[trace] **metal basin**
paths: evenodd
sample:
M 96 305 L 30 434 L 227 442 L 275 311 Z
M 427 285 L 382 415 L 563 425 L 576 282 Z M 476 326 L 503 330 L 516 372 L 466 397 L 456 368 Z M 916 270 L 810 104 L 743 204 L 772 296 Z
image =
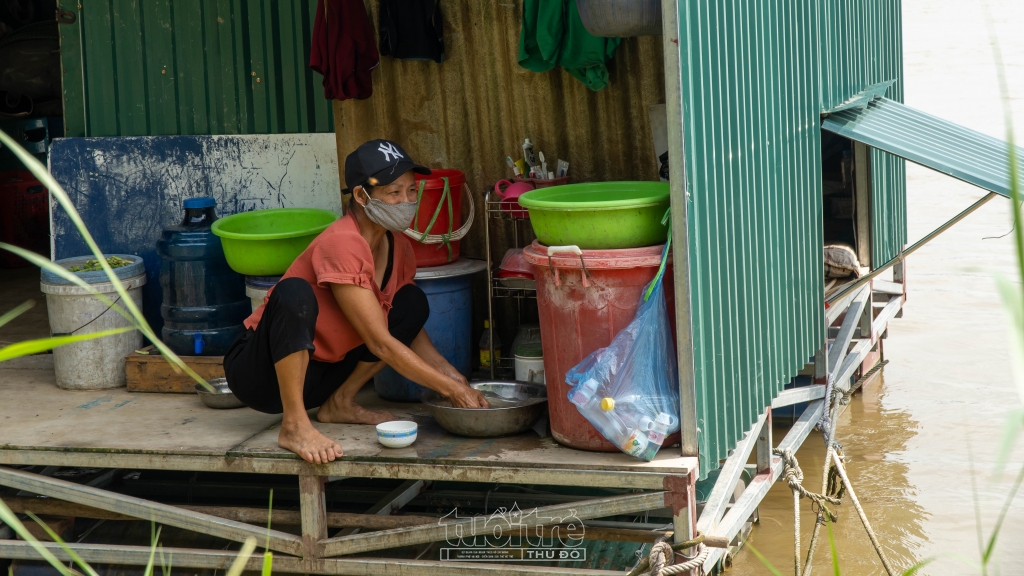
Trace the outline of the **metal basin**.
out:
M 214 388 L 214 392 L 211 392 L 201 385 L 197 383 L 195 387 L 197 394 L 203 403 L 210 408 L 219 409 L 230 409 L 243 407 L 244 405 L 241 401 L 236 398 L 229 388 L 225 378 L 211 379 L 208 383 Z
M 449 401 L 436 392 L 429 390 L 423 394 L 422 402 L 428 406 L 437 422 L 445 429 L 457 435 L 473 437 L 493 437 L 520 433 L 532 427 L 542 415 L 546 406 L 546 387 L 531 383 L 500 381 L 490 382 L 474 382 L 469 385 L 483 393 L 492 407 L 485 409 L 469 409 L 452 407 Z

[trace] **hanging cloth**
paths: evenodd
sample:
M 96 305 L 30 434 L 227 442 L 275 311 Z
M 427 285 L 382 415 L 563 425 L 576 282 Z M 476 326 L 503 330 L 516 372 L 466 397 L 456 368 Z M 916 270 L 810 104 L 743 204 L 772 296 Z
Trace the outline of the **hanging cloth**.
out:
M 375 42 L 371 23 L 362 0 L 319 0 L 317 7 L 313 32 L 310 60 L 310 67 L 323 76 L 324 97 L 331 100 L 368 99 L 372 93 L 371 71 L 379 64 L 379 56 Z
M 545 72 L 557 65 L 562 67 L 592 90 L 597 91 L 607 86 L 609 81 L 606 63 L 612 56 L 621 42 L 620 38 L 595 37 L 585 29 L 579 15 L 575 0 L 525 0 L 520 40 L 519 65 L 534 72 Z
M 438 0 L 379 0 L 379 31 L 381 55 L 408 60 L 432 60 L 439 64 L 444 60 L 444 53 L 442 17 Z

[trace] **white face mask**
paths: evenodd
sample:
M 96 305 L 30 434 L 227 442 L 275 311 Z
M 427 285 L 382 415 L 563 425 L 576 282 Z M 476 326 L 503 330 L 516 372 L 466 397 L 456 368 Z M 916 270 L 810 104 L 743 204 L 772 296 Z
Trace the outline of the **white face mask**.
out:
M 413 218 L 417 215 L 418 202 L 405 202 L 394 204 L 390 204 L 379 199 L 370 198 L 363 189 L 363 193 L 367 195 L 368 201 L 363 207 L 368 218 L 373 222 L 392 232 L 403 232 L 410 227 Z

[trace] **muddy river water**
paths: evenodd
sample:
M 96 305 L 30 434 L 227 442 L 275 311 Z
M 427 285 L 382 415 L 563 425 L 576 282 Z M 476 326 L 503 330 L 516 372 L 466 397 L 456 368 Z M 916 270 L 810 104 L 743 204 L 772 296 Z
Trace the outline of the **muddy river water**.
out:
M 890 364 L 851 404 L 841 420 L 837 440 L 845 447 L 852 482 L 885 550 L 900 572 L 923 558 L 939 557 L 919 573 L 939 575 L 980 574 L 964 561 L 976 562 L 980 558 L 975 503 L 977 499 L 981 529 L 987 539 L 1024 459 L 1024 435 L 1018 442 L 1001 477 L 994 474 L 1008 415 L 1022 405 L 1010 372 L 1005 316 L 991 275 L 1016 273 L 1011 238 L 984 239 L 1010 231 L 1010 201 L 997 198 L 912 256 L 908 264 L 909 294 L 904 317 L 891 323 L 884 351 Z M 992 39 L 999 40 L 1018 140 L 1024 140 L 1024 4 L 1018 0 L 903 0 L 906 104 L 1003 139 L 1006 133 Z M 912 243 L 983 195 L 982 191 L 921 167 L 908 165 L 909 238 Z M 749 541 L 784 574 L 793 574 L 793 511 L 788 486 L 776 484 L 760 509 L 762 519 Z M 834 535 L 843 574 L 885 574 L 849 502 L 843 504 Z M 1001 534 L 991 574 L 1024 574 L 1024 490 L 1015 498 Z M 811 490 L 819 489 L 824 449 L 820 434 L 814 432 L 798 455 Z M 737 576 L 769 573 L 750 551 L 742 551 L 731 573 Z M 832 573 L 827 540 L 815 556 L 815 574 Z M 801 521 L 805 548 L 814 519 L 805 499 Z

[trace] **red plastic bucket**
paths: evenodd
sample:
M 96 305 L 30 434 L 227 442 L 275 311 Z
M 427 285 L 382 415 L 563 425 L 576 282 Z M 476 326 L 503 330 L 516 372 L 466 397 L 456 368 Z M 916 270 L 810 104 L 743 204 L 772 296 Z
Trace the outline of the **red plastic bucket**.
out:
M 583 450 L 614 452 L 620 449 L 605 439 L 579 412 L 567 397 L 570 387 L 565 381 L 565 374 L 588 355 L 598 349 L 609 345 L 614 337 L 633 320 L 644 288 L 655 276 L 660 265 L 663 245 L 631 249 L 595 250 L 582 250 L 580 254 L 562 250 L 548 257 L 548 248 L 535 241 L 524 249 L 523 256 L 534 269 L 552 437 L 561 444 Z M 674 315 L 671 278 L 671 270 L 667 269 L 664 279 L 670 318 Z M 672 434 L 662 446 L 670 446 L 678 441 L 678 434 Z M 584 274 L 584 264 L 589 275 Z
M 432 174 L 428 176 L 416 174 L 417 187 L 422 179 L 425 183 L 418 213 L 411 227 L 416 231 L 439 235 L 445 234 L 459 229 L 462 225 L 461 206 L 464 185 L 466 180 L 463 172 L 452 169 L 432 169 Z M 413 250 L 416 257 L 417 267 L 429 267 L 449 264 L 460 257 L 460 241 L 451 242 L 451 255 L 445 244 L 424 244 L 413 240 Z M 448 200 L 442 201 L 444 186 L 444 178 L 448 178 L 452 219 L 449 220 Z M 437 218 L 428 231 L 427 227 L 437 211 Z M 442 209 L 437 210 L 440 204 Z

